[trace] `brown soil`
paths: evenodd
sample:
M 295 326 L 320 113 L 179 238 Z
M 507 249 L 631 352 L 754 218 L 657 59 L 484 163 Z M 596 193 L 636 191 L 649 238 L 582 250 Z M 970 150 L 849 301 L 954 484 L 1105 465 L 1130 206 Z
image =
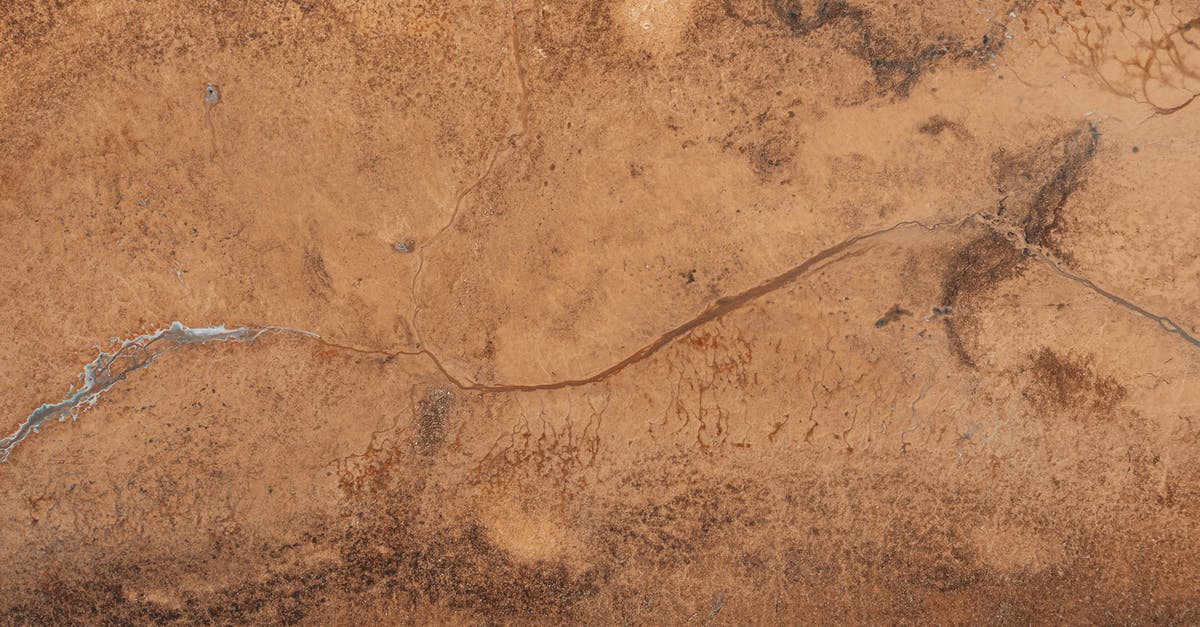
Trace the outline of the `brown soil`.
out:
M 647 0 L 470 3 L 295 0 L 231 4 L 79 1 L 0 4 L 0 325 L 0 410 L 11 428 L 66 397 L 97 349 L 169 326 L 243 328 L 230 342 L 180 343 L 180 330 L 97 361 L 98 401 L 0 451 L 0 614 L 5 624 L 339 624 L 1200 623 L 1200 358 L 1200 177 L 1200 3 L 1194 2 Z

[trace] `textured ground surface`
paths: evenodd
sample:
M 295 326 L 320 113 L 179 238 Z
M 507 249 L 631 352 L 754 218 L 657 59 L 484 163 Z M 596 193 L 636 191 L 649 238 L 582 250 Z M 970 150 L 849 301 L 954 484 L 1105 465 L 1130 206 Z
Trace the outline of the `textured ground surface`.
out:
M 688 0 L 403 3 L 299 0 L 238 2 L 0 2 L 0 412 L 5 436 L 41 404 L 58 402 L 99 347 L 170 325 L 298 328 L 262 332 L 252 341 L 181 345 L 150 363 L 150 352 L 126 353 L 94 407 L 28 436 L 0 468 L 0 612 L 5 623 L 482 622 L 684 623 L 813 622 L 1200 623 L 1200 103 L 1200 2 Z

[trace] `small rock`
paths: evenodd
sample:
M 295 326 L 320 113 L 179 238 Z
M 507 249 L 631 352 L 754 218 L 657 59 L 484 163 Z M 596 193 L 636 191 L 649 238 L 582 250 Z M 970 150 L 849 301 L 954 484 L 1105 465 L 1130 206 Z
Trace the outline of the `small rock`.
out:
M 411 239 L 408 239 L 403 241 L 397 242 L 393 245 L 393 249 L 397 252 L 404 253 L 412 253 L 415 249 L 415 241 Z
M 220 95 L 218 87 L 214 83 L 209 83 L 206 85 L 203 99 L 205 104 L 211 106 L 217 104 L 220 99 Z

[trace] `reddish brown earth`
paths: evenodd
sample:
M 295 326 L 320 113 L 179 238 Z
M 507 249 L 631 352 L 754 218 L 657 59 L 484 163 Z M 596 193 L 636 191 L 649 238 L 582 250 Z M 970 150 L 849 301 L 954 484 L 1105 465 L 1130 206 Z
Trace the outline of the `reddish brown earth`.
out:
M 99 347 L 169 326 L 267 329 L 251 341 L 195 343 L 151 357 L 165 342 L 127 348 L 106 372 L 115 382 L 94 405 L 19 442 L 0 466 L 0 615 L 11 624 L 246 623 L 1200 623 L 1200 368 L 1200 2 L 665 0 L 465 3 L 280 0 L 253 3 L 62 1 L 0 3 L 0 340 L 0 413 L 13 431 L 42 404 L 59 402 Z

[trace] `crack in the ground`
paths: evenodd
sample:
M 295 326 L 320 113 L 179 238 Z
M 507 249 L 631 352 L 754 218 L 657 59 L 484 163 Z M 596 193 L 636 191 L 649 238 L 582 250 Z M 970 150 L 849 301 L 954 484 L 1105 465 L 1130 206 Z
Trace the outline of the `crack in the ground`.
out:
M 1180 325 L 1168 317 L 1155 314 L 1138 305 L 1116 295 L 1098 286 L 1091 280 L 1062 269 L 1055 261 L 1041 251 L 1033 250 L 1034 254 L 1058 274 L 1085 287 L 1108 300 L 1155 322 L 1166 332 L 1178 335 L 1182 340 L 1200 348 L 1200 340 L 1190 334 Z
M 588 385 L 608 378 L 656 353 L 677 338 L 697 328 L 745 306 L 761 297 L 783 288 L 809 273 L 823 268 L 844 253 L 849 253 L 855 245 L 900 229 L 914 227 L 931 230 L 963 224 L 965 220 L 942 223 L 928 224 L 918 220 L 898 222 L 891 226 L 853 236 L 815 254 L 788 270 L 755 286 L 733 295 L 717 299 L 698 315 L 661 334 L 652 341 L 625 358 L 603 370 L 585 377 L 533 384 L 497 384 L 463 383 L 452 378 L 452 383 L 465 391 L 492 392 L 511 392 L 553 390 Z M 439 362 L 438 367 L 445 371 Z
M 510 151 L 517 151 L 519 141 L 527 134 L 529 127 L 530 108 L 527 75 L 521 56 L 520 22 L 523 15 L 533 10 L 526 9 L 516 11 L 513 16 L 510 40 L 512 62 L 517 83 L 518 100 L 516 113 L 517 121 L 517 130 L 508 134 L 504 139 L 497 143 L 484 170 L 476 180 L 458 193 L 449 219 L 417 250 L 418 264 L 410 285 L 410 291 L 413 307 L 408 325 L 419 349 L 424 349 L 425 343 L 420 331 L 419 318 L 421 311 L 421 300 L 418 296 L 420 284 L 420 278 L 425 265 L 425 255 L 456 222 L 466 198 L 478 190 L 491 175 L 506 144 Z
M 254 341 L 268 331 L 293 333 L 315 340 L 329 348 L 366 355 L 388 358 L 404 355 L 425 355 L 451 384 L 460 390 L 489 393 L 548 390 L 583 386 L 603 380 L 650 356 L 691 330 L 729 313 L 768 293 L 778 290 L 810 271 L 819 269 L 858 243 L 906 227 L 917 226 L 932 230 L 946 225 L 940 224 L 928 226 L 919 221 L 906 221 L 878 230 L 854 236 L 815 254 L 797 266 L 759 285 L 732 296 L 719 299 L 698 315 L 668 331 L 623 360 L 588 377 L 535 384 L 483 384 L 461 379 L 450 372 L 436 353 L 424 347 L 414 351 L 393 351 L 362 348 L 330 341 L 311 331 L 283 326 L 246 326 L 230 329 L 219 327 L 189 328 L 176 321 L 167 328 L 121 341 L 120 346 L 111 353 L 101 352 L 95 360 L 84 366 L 81 388 L 57 403 L 42 405 L 28 416 L 11 436 L 0 441 L 0 462 L 4 462 L 18 444 L 48 421 L 55 419 L 61 422 L 94 405 L 101 395 L 132 372 L 148 367 L 162 354 L 187 344 L 202 344 L 214 341 Z
M 929 232 L 949 227 L 959 227 L 971 222 L 979 224 L 1000 234 L 1017 239 L 1018 243 L 1059 275 L 1083 286 L 1117 305 L 1155 322 L 1165 331 L 1177 335 L 1187 343 L 1200 347 L 1200 341 L 1167 316 L 1161 316 L 1100 287 L 1093 281 L 1064 269 L 1041 247 L 1027 243 L 1019 230 L 1001 225 L 993 217 L 980 214 L 972 214 L 963 219 L 929 224 L 919 220 L 902 221 L 887 227 L 855 235 L 817 253 L 782 273 L 742 292 L 717 299 L 698 315 L 665 332 L 632 354 L 605 369 L 585 377 L 533 384 L 485 384 L 464 380 L 451 374 L 434 351 L 424 348 L 412 351 L 394 351 L 367 349 L 328 341 L 313 332 L 303 332 L 308 336 L 331 348 L 380 357 L 412 356 L 423 355 L 429 358 L 444 377 L 459 390 L 493 393 L 550 390 L 582 386 L 602 381 L 635 363 L 646 359 L 686 333 L 736 310 L 759 298 L 784 287 L 807 274 L 824 268 L 838 259 L 839 254 L 848 253 L 856 244 L 905 228 L 920 228 Z
M 979 219 L 986 227 L 1004 236 L 1016 240 L 1017 245 L 1042 262 L 1057 274 L 1084 287 L 1107 300 L 1141 316 L 1153 321 L 1166 332 L 1179 336 L 1184 341 L 1200 349 L 1200 340 L 1188 332 L 1185 328 L 1168 317 L 1156 314 L 1099 286 L 1092 280 L 1062 268 L 1061 263 L 1055 260 L 1053 255 L 1040 246 L 1028 242 L 1019 230 L 1000 225 L 992 218 L 984 216 Z
M 64 421 L 93 406 L 101 395 L 132 372 L 147 367 L 161 355 L 187 344 L 203 344 L 215 341 L 253 342 L 267 332 L 291 333 L 313 340 L 331 349 L 390 359 L 402 355 L 427 357 L 446 380 L 459 390 L 483 393 L 499 393 L 555 390 L 584 386 L 603 381 L 648 358 L 689 332 L 744 307 L 762 297 L 784 288 L 802 277 L 855 254 L 853 250 L 859 244 L 902 229 L 919 228 L 928 231 L 959 227 L 972 221 L 1001 234 L 1013 238 L 1060 276 L 1079 284 L 1117 305 L 1155 322 L 1164 330 L 1199 348 L 1200 341 L 1168 317 L 1158 315 L 1100 287 L 1091 280 L 1064 269 L 1038 246 L 1026 243 L 1018 229 L 999 224 L 993 217 L 972 213 L 963 219 L 929 224 L 919 220 L 902 221 L 887 227 L 855 235 L 820 251 L 782 273 L 742 292 L 717 299 L 697 315 L 664 332 L 638 350 L 610 366 L 585 377 L 538 383 L 485 384 L 463 379 L 452 374 L 435 352 L 425 347 L 413 351 L 368 349 L 330 341 L 312 331 L 276 325 L 262 326 L 189 328 L 177 322 L 164 329 L 125 340 L 111 353 L 101 352 L 96 359 L 84 366 L 81 387 L 58 403 L 42 405 L 28 416 L 11 436 L 0 440 L 0 462 L 6 461 L 16 445 L 51 419 Z

